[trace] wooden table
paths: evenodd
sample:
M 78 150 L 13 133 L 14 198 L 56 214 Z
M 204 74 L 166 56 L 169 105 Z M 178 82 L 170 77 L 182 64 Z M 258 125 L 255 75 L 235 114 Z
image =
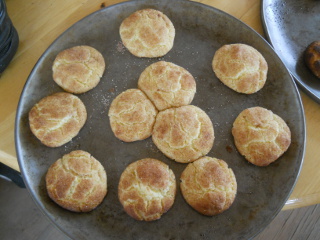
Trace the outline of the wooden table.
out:
M 118 3 L 124 0 L 57 0 L 53 1 L 45 0 L 32 0 L 28 1 L 16 0 L 7 0 L 6 2 L 9 15 L 18 32 L 20 39 L 20 44 L 17 53 L 8 68 L 4 71 L 0 77 L 0 161 L 14 169 L 19 171 L 19 166 L 16 157 L 14 141 L 14 124 L 17 106 L 22 89 L 33 67 L 37 61 L 50 44 L 61 34 L 74 23 L 91 13 L 104 7 Z M 300 176 L 292 194 L 283 209 L 287 209 L 301 207 L 320 203 L 320 105 L 315 102 L 301 91 L 302 99 L 305 111 L 307 130 L 307 141 L 306 152 L 302 170 Z M 263 36 L 264 36 L 260 13 L 261 2 L 258 0 L 205 0 L 198 1 L 222 10 L 236 17 L 250 26 Z

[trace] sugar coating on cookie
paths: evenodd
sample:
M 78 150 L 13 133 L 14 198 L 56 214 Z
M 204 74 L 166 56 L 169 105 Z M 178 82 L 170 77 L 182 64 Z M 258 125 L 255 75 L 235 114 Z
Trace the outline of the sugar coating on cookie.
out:
M 214 132 L 213 125 L 210 118 L 204 111 L 197 107 L 192 105 L 188 105 L 177 108 L 170 108 L 160 112 L 157 116 L 152 135 L 152 139 L 158 149 L 168 157 L 178 162 L 185 163 L 192 162 L 205 155 L 211 150 L 214 140 Z
M 160 61 L 149 65 L 142 73 L 139 78 L 138 82 L 138 86 L 149 98 L 154 104 L 158 110 L 162 110 L 173 107 L 178 107 L 190 104 L 193 99 L 196 92 L 196 84 L 195 80 L 191 74 L 184 68 L 170 62 Z
M 41 99 L 38 103 L 33 106 L 29 113 L 29 124 L 32 132 L 43 144 L 49 147 L 58 147 L 72 140 L 79 132 L 86 122 L 87 114 L 85 106 L 81 100 L 76 96 L 72 94 L 64 92 L 59 92 Z
M 251 163 L 258 166 L 266 166 L 275 161 L 287 150 L 291 142 L 291 133 L 289 128 L 282 118 L 267 109 L 260 107 L 252 107 L 241 112 L 235 120 L 233 124 L 232 132 L 235 144 L 239 152 Z
M 189 164 L 182 173 L 180 180 L 181 180 L 180 186 L 183 197 L 190 206 L 200 213 L 208 216 L 212 216 L 221 213 L 230 208 L 230 207 L 234 201 L 237 191 L 237 184 L 235 176 L 231 168 L 229 168 L 226 162 L 219 159 L 208 157 L 203 157 L 198 160 Z
M 155 107 L 152 103 L 142 91 L 138 89 L 128 89 L 117 96 L 111 103 L 108 115 L 109 115 L 110 125 L 112 130 L 116 137 L 123 141 L 127 142 L 131 142 L 145 139 L 151 136 L 153 127 L 157 113 L 157 111 Z
M 94 48 L 89 46 L 76 46 L 71 48 L 64 50 L 57 55 L 53 63 L 52 69 L 53 71 L 53 80 L 62 88 L 66 91 L 72 93 L 78 94 L 86 92 L 96 87 L 100 80 L 104 72 L 105 68 L 105 62 L 103 57 L 101 53 Z
M 146 57 L 151 58 L 164 56 L 166 54 L 172 49 L 174 41 L 175 35 L 175 29 L 170 19 L 163 13 L 157 10 L 153 9 L 143 9 L 133 13 L 129 16 L 121 23 L 120 28 L 120 36 L 123 43 L 126 48 L 134 55 L 138 57 Z
M 158 160 L 150 158 L 145 158 L 132 163 L 124 170 L 121 176 L 118 187 L 118 197 L 127 214 L 137 220 L 150 221 L 157 220 L 170 209 L 174 202 L 176 191 L 176 184 L 175 175 L 168 165 Z
M 51 165 L 46 174 L 46 186 L 49 197 L 60 206 L 68 210 L 76 212 L 87 212 L 91 211 L 99 205 L 103 200 L 107 193 L 107 175 L 104 168 L 98 160 L 97 160 L 87 152 L 80 150 L 76 150 L 64 155 L 64 156 Z
M 212 67 L 214 72 L 220 81 L 230 88 L 237 92 L 247 94 L 251 94 L 256 92 L 263 88 L 265 84 L 267 77 L 268 66 L 266 61 L 259 51 L 252 47 L 248 45 L 244 44 L 228 44 L 230 45 L 225 45 L 218 49 L 214 55 L 212 63 Z

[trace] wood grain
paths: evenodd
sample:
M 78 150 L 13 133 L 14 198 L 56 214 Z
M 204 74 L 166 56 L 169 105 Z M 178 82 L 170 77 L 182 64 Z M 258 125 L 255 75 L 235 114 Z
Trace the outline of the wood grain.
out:
M 47 217 L 43 215 L 30 196 L 26 189 L 22 189 L 18 187 L 13 183 L 0 179 L 0 216 L 6 216 L 1 218 L 0 219 L 0 239 L 21 240 L 39 239 L 40 240 L 71 240 L 67 236 L 56 227 Z M 320 205 L 315 205 L 307 207 L 292 210 L 282 211 L 278 214 L 266 229 L 265 229 L 252 240 L 285 240 L 289 239 L 294 240 L 311 240 L 320 239 Z
M 17 53 L 8 68 L 4 71 L 0 77 L 0 161 L 19 171 L 19 166 L 17 162 L 14 143 L 14 123 L 17 106 L 22 89 L 33 67 L 42 54 L 55 39 L 73 24 L 89 14 L 103 7 L 109 6 L 123 1 L 124 0 L 108 0 L 104 1 L 98 0 L 57 0 L 55 1 L 43 0 L 21 1 L 19 0 L 7 0 L 6 2 L 9 15 L 19 34 L 20 40 L 20 44 Z M 313 204 L 320 203 L 320 176 L 319 172 L 320 166 L 320 152 L 319 148 L 320 144 L 320 105 L 316 103 L 305 94 L 301 93 L 306 118 L 307 130 L 307 141 L 306 152 L 303 167 L 299 179 L 293 192 L 284 209 L 294 208 Z M 254 29 L 260 34 L 264 36 L 260 13 L 261 1 L 257 0 L 244 0 L 240 1 L 226 0 L 199 0 L 198 2 L 215 7 L 239 19 Z
M 310 207 L 295 209 L 293 210 L 283 211 L 276 217 L 266 229 L 257 236 L 254 240 L 261 240 L 270 239 L 268 240 L 277 239 L 320 239 L 320 233 L 319 231 L 320 227 L 320 205 L 315 205 Z

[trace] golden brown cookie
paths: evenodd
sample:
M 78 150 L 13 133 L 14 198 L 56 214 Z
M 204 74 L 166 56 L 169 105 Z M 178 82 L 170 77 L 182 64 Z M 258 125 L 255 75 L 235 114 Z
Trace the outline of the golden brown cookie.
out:
M 176 186 L 175 175 L 168 165 L 158 160 L 150 158 L 145 158 L 132 163 L 122 173 L 118 187 L 118 197 L 127 214 L 137 220 L 151 221 L 159 219 L 160 217 L 170 209 L 174 202 L 176 191 Z
M 208 157 L 203 157 L 198 160 L 189 164 L 182 173 L 180 180 L 181 180 L 180 186 L 183 197 L 190 206 L 200 213 L 208 216 L 212 216 L 221 213 L 230 208 L 230 207 L 234 201 L 237 191 L 237 184 L 235 176 L 231 168 L 230 169 L 225 161 L 219 159 Z
M 212 67 L 214 72 L 219 79 L 227 86 L 235 91 L 240 93 L 251 94 L 256 92 L 260 90 L 264 85 L 266 81 L 267 77 L 268 66 L 266 61 L 262 55 L 254 48 L 248 45 L 242 44 L 231 44 L 229 45 L 225 45 L 218 49 L 215 54 L 212 63 Z
M 145 139 L 151 136 L 152 131 L 155 120 L 157 114 L 157 110 L 152 103 L 141 90 L 137 89 L 128 89 L 117 96 L 112 102 L 108 113 L 110 121 L 111 128 L 114 133 L 116 137 L 123 141 L 127 142 L 131 142 Z
M 309 45 L 305 51 L 304 56 L 304 60 L 306 64 L 308 67 L 316 77 L 320 78 L 320 41 L 314 41 Z
M 138 57 L 146 57 L 150 58 L 159 57 L 163 56 L 169 52 L 173 46 L 175 34 L 175 29 L 172 23 L 168 17 L 160 11 L 153 9 L 143 9 L 133 13 L 129 16 L 121 23 L 120 28 L 120 35 L 123 43 L 126 48 L 134 55 Z
M 152 139 L 158 149 L 168 157 L 178 162 L 185 163 L 192 162 L 205 155 L 211 150 L 214 140 L 214 131 L 212 123 L 208 115 L 204 111 L 197 107 L 192 105 L 188 105 L 177 108 L 171 108 L 160 112 L 157 116 L 152 135 Z
M 107 192 L 107 176 L 104 168 L 99 161 L 98 161 L 87 152 L 80 150 L 76 150 L 65 155 L 50 166 L 46 175 L 46 186 L 49 197 L 60 206 L 68 210 L 76 212 L 89 212 L 98 206 L 103 200 Z
M 258 166 L 266 166 L 278 159 L 288 148 L 291 142 L 291 133 L 289 128 L 282 118 L 275 114 L 271 111 L 261 107 L 252 107 L 241 112 L 233 123 L 232 133 L 234 137 L 235 144 L 239 152 L 251 163 Z
M 41 99 L 29 112 L 29 124 L 32 132 L 43 144 L 49 147 L 58 147 L 68 142 L 77 135 L 85 123 L 87 118 L 87 114 L 85 106 L 81 100 L 76 96 L 72 94 L 63 92 L 59 92 Z
M 57 55 L 53 63 L 53 78 L 56 83 L 67 92 L 78 94 L 86 92 L 96 87 L 100 80 L 104 72 L 105 68 L 105 62 L 103 57 L 100 52 L 93 48 L 89 46 L 77 46 L 64 50 Z
M 138 87 L 145 93 L 154 104 L 158 110 L 162 110 L 173 107 L 178 107 L 190 104 L 194 97 L 196 90 L 196 83 L 192 75 L 185 69 L 177 65 L 170 62 L 160 61 L 150 65 L 144 70 L 140 76 L 138 83 Z

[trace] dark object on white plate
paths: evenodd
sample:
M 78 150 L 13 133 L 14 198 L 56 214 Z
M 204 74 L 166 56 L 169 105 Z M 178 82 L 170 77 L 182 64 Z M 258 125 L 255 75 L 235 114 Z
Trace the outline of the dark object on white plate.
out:
M 22 93 L 17 111 L 15 134 L 17 155 L 22 173 L 28 189 L 40 208 L 56 225 L 72 238 L 78 239 L 250 239 L 266 227 L 281 209 L 290 195 L 300 171 L 305 149 L 305 121 L 300 95 L 290 74 L 270 45 L 258 34 L 239 20 L 217 9 L 191 1 L 179 0 L 141 0 L 126 2 L 101 9 L 78 22 L 61 35 L 44 53 L 29 76 Z M 214 145 L 208 156 L 224 159 L 233 170 L 236 176 L 238 184 L 237 196 L 231 208 L 221 214 L 211 217 L 203 216 L 192 209 L 184 200 L 179 189 L 172 208 L 158 220 L 151 223 L 136 221 L 125 213 L 117 197 L 117 188 L 121 174 L 129 163 L 146 157 L 158 159 L 169 165 L 175 174 L 178 181 L 186 165 L 172 161 L 164 156 L 152 142 L 151 138 L 131 143 L 122 142 L 115 137 L 108 123 L 108 110 L 113 99 L 120 93 L 130 88 L 137 88 L 138 78 L 145 68 L 160 59 L 137 58 L 127 51 L 119 48 L 121 41 L 119 34 L 119 26 L 124 19 L 137 9 L 153 8 L 161 11 L 169 17 L 176 29 L 176 37 L 172 50 L 159 60 L 169 61 L 185 68 L 194 76 L 197 83 L 197 92 L 192 103 L 205 111 L 214 124 L 216 137 Z M 56 55 L 62 50 L 73 46 L 86 44 L 94 47 L 103 54 L 106 60 L 106 70 L 98 87 L 79 96 L 88 109 L 88 121 L 77 137 L 63 147 L 52 149 L 40 144 L 28 127 L 28 112 L 37 101 L 45 96 L 62 90 L 52 80 L 52 64 Z M 99 160 L 108 172 L 108 194 L 103 203 L 90 213 L 78 214 L 63 210 L 51 201 L 46 192 L 44 177 L 49 166 L 63 154 L 80 148 L 91 153 Z M 254 106 L 259 106 L 267 108 L 278 114 L 286 121 L 292 132 L 293 141 L 287 152 L 276 162 L 265 168 L 259 168 L 249 164 L 235 149 L 231 129 L 235 118 L 242 110 Z M 230 89 L 218 80 L 212 70 L 211 63 L 215 51 L 223 45 L 240 42 L 253 46 L 264 56 L 269 66 L 269 70 L 266 84 L 259 92 L 250 95 L 240 94 Z
M 19 39 L 18 34 L 11 21 L 8 15 L 6 8 L 5 2 L 4 0 L 0 0 L 0 73 L 2 73 L 9 64 L 12 59 L 14 56 L 17 50 L 19 42 Z

